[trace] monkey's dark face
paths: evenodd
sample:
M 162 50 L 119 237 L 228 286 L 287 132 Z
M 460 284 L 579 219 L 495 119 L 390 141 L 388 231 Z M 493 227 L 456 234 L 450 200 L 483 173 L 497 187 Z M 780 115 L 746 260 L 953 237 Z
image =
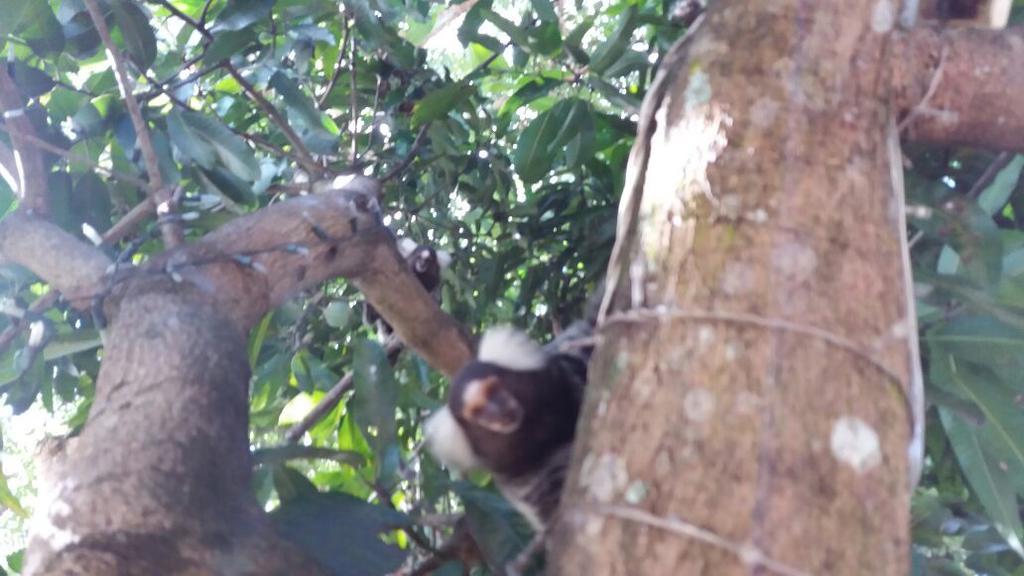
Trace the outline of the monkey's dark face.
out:
M 430 246 L 418 245 L 413 241 L 407 238 L 402 238 L 399 242 L 398 246 L 407 264 L 428 292 L 433 292 L 441 283 L 441 271 L 451 263 L 451 254 L 441 250 L 436 250 Z
M 411 268 L 418 274 L 426 273 L 429 271 L 437 273 L 440 268 L 435 250 L 429 247 L 420 247 L 411 257 Z
M 453 380 L 447 405 L 429 418 L 425 427 L 426 446 L 442 464 L 462 470 L 481 468 L 492 473 L 500 490 L 537 530 L 543 530 L 556 511 L 565 477 L 586 381 L 586 356 L 564 354 L 553 341 L 549 351 L 536 345 L 523 333 L 507 327 L 488 330 L 480 343 L 477 358 L 465 366 Z
M 586 376 L 577 377 L 559 355 L 549 355 L 520 331 L 498 327 L 487 332 L 481 342 L 477 359 L 466 365 L 453 380 L 446 409 L 433 418 L 435 431 L 442 428 L 437 424 L 445 420 L 446 434 L 433 434 L 430 425 L 427 430 L 428 447 L 443 461 L 461 468 L 465 462 L 508 477 L 521 476 L 542 465 L 551 453 L 572 442 Z M 466 454 L 453 454 L 451 449 L 470 452 Z
M 529 473 L 543 463 L 552 452 L 572 442 L 580 406 L 577 395 L 565 381 L 547 367 L 530 371 L 514 371 L 484 362 L 473 362 L 462 370 L 453 382 L 449 402 L 449 409 L 464 431 L 476 456 L 489 471 L 514 478 Z

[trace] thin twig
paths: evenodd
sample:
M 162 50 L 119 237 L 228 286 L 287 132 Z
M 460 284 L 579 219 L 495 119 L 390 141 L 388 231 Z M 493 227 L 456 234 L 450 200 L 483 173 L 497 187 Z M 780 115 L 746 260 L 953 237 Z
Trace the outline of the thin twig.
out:
M 298 442 L 304 434 L 335 408 L 345 394 L 352 389 L 354 382 L 353 372 L 348 372 L 322 397 L 318 404 L 301 420 L 290 428 L 285 434 L 285 441 L 291 443 Z M 390 343 L 385 350 L 386 356 L 391 359 L 393 352 L 396 348 L 400 350 L 402 344 Z
M 200 15 L 199 22 L 201 26 L 205 26 L 206 20 L 211 6 L 214 0 L 207 0 Z
M 387 182 L 399 175 L 410 165 L 418 154 L 419 150 L 422 146 L 430 123 L 428 122 L 422 126 L 407 154 L 401 163 L 390 170 L 380 179 L 382 183 Z
M 149 2 L 159 5 L 169 11 L 173 15 L 189 24 L 194 29 L 198 30 L 203 26 L 200 22 L 194 19 L 177 8 L 173 4 L 167 0 L 146 0 Z
M 966 196 L 971 199 L 977 199 L 984 190 L 993 182 L 996 177 L 1012 160 L 1016 155 L 1013 153 L 1004 151 L 997 154 L 992 160 L 981 175 L 974 183 Z
M 811 574 L 771 558 L 752 543 L 740 543 L 729 540 L 711 531 L 681 520 L 657 516 L 639 508 L 617 505 L 598 504 L 588 508 L 594 513 L 660 529 L 683 537 L 690 538 L 735 555 L 745 565 L 752 568 L 762 567 L 781 576 L 809 576 Z
M 60 295 L 57 290 L 52 288 L 46 293 L 37 299 L 29 306 L 28 311 L 33 314 L 41 314 L 53 306 L 58 300 Z M 14 338 L 20 333 L 21 329 L 27 325 L 24 319 L 14 321 L 3 330 L 0 334 L 0 353 L 4 353 L 9 345 L 13 342 Z
M 184 234 L 179 221 L 172 217 L 174 209 L 169 189 L 165 189 L 156 153 L 150 135 L 148 127 L 134 93 L 132 82 L 127 72 L 123 57 L 113 40 L 103 14 L 96 0 L 84 0 L 95 27 L 107 50 L 108 58 L 111 62 L 135 131 L 138 144 L 143 156 L 149 181 L 148 193 L 157 209 L 162 237 L 167 248 L 174 248 L 184 243 Z
M 319 175 L 322 171 L 321 167 L 314 159 L 300 138 L 287 121 L 267 98 L 248 82 L 234 66 L 229 63 L 224 62 L 228 72 L 242 88 L 245 93 L 266 113 L 272 123 L 278 127 L 292 146 L 297 156 L 297 160 L 310 175 Z
M 949 49 L 948 45 L 943 45 L 939 61 L 931 78 L 929 86 L 925 94 L 919 103 L 911 109 L 907 115 L 897 126 L 899 133 L 901 133 L 919 116 L 931 110 L 929 105 L 940 84 L 943 77 L 945 64 L 947 59 Z
M 217 63 L 194 72 L 185 78 L 175 80 L 177 74 L 163 81 L 151 81 L 153 88 L 149 91 L 139 95 L 139 99 L 147 101 L 152 99 L 162 94 L 169 94 L 180 87 L 195 81 L 216 71 L 223 67 L 223 63 Z M 181 64 L 181 69 L 183 70 L 191 66 L 196 62 L 204 57 L 206 53 L 202 53 Z
M 136 186 L 143 190 L 149 186 L 148 182 L 137 177 L 102 166 L 86 157 L 55 145 L 33 134 L 24 133 L 19 135 L 27 144 L 66 159 L 82 164 L 105 174 L 111 179 Z M 0 131 L 11 133 L 13 129 L 5 124 L 0 124 Z
M 341 75 L 341 68 L 346 54 L 345 49 L 348 43 L 350 28 L 348 19 L 346 16 L 343 20 L 344 34 L 338 49 L 338 55 L 335 62 L 331 77 L 326 88 L 322 93 L 317 102 L 318 108 L 322 110 L 330 94 L 336 85 L 338 80 Z
M 323 397 L 317 405 L 301 420 L 290 428 L 285 434 L 285 440 L 290 443 L 298 442 L 304 434 L 337 406 L 341 399 L 353 386 L 354 380 L 353 373 L 349 372 L 344 375 Z
M 135 231 L 141 223 L 149 217 L 154 211 L 154 207 L 151 200 L 147 198 L 135 206 L 128 212 L 102 235 L 103 245 L 114 245 Z
M 355 164 L 357 160 L 358 108 L 357 75 L 356 44 L 356 38 L 353 34 L 350 39 L 350 55 L 349 59 L 350 69 L 350 115 L 351 119 L 350 134 L 351 139 L 350 156 L 350 164 Z

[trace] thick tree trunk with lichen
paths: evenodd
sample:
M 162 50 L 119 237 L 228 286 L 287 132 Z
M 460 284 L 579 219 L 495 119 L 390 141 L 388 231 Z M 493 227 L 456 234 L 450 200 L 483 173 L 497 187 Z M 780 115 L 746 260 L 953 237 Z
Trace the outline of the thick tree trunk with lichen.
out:
M 629 264 L 611 269 L 619 294 L 604 320 L 561 521 L 554 538 L 551 573 L 596 576 L 646 574 L 761 574 L 900 575 L 908 573 L 909 521 L 907 449 L 911 426 L 907 333 L 913 325 L 907 301 L 900 235 L 904 233 L 892 177 L 892 126 L 888 100 L 887 57 L 897 5 L 887 1 L 779 2 L 714 2 L 681 59 L 666 58 L 664 98 L 653 108 L 654 129 L 639 136 L 637 146 L 650 146 L 646 165 L 635 151 L 630 170 L 642 179 L 634 227 L 629 222 L 629 189 L 619 216 Z

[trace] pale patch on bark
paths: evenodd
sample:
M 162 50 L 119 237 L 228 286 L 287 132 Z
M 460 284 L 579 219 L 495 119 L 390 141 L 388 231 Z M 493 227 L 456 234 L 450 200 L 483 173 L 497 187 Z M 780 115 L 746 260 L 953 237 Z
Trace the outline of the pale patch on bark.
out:
M 747 293 L 756 286 L 756 275 L 750 267 L 741 262 L 734 261 L 727 264 L 722 274 L 720 289 L 727 295 L 732 296 L 738 296 Z
M 830 446 L 833 456 L 842 463 L 848 465 L 858 474 L 862 474 L 879 465 L 882 459 L 879 436 L 871 426 L 859 418 L 852 416 L 843 416 L 834 422 L 832 429 Z
M 698 345 L 700 349 L 705 349 L 713 343 L 715 338 L 715 332 L 714 328 L 708 325 L 703 325 L 698 330 Z
M 611 453 L 606 453 L 599 455 L 588 454 L 582 463 L 579 482 L 591 498 L 602 503 L 609 503 L 629 484 L 629 477 L 625 462 L 621 457 Z
M 806 245 L 798 242 L 788 241 L 774 247 L 772 254 L 772 264 L 789 282 L 800 283 L 811 277 L 817 267 L 818 259 L 814 251 Z
M 636 480 L 627 487 L 624 498 L 628 503 L 635 505 L 643 502 L 646 498 L 648 491 L 646 484 L 640 480 Z
M 760 97 L 753 105 L 750 110 L 750 120 L 756 126 L 764 128 L 773 124 L 777 117 L 780 106 L 776 100 L 768 97 Z
M 741 346 L 733 342 L 729 342 L 725 344 L 724 352 L 724 356 L 726 361 L 731 362 L 735 361 L 739 357 L 740 351 Z
M 896 19 L 896 8 L 891 0 L 879 0 L 873 8 L 871 16 L 871 29 L 875 32 L 880 34 L 889 32 L 893 29 Z
M 714 411 L 716 402 L 715 396 L 707 390 L 700 388 L 696 388 L 688 391 L 685 396 L 683 405 L 685 414 L 689 420 L 696 422 L 705 422 L 711 417 Z
M 761 404 L 761 398 L 755 393 L 748 391 L 741 391 L 736 398 L 735 405 L 735 409 L 738 414 L 743 414 L 745 415 L 757 413 L 759 411 Z

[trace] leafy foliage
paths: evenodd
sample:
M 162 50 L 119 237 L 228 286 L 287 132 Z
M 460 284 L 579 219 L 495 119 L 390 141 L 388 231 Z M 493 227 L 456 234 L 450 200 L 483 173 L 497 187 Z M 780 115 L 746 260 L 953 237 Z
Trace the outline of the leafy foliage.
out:
M 356 170 L 385 178 L 386 221 L 398 233 L 454 251 L 457 261 L 444 280 L 443 306 L 471 328 L 512 321 L 543 336 L 574 318 L 603 268 L 613 241 L 616 205 L 640 101 L 666 48 L 682 31 L 663 16 L 672 2 L 637 0 L 553 4 L 545 1 L 311 0 L 105 0 L 101 4 L 116 41 L 129 60 L 166 181 L 181 188 L 188 236 L 197 237 L 240 215 L 278 201 L 294 191 L 303 156 L 315 157 L 333 174 Z M 490 565 L 506 561 L 527 539 L 520 520 L 480 477 L 454 482 L 432 461 L 417 454 L 422 418 L 443 399 L 445 382 L 412 353 L 392 364 L 359 319 L 357 294 L 339 281 L 269 314 L 250 337 L 252 444 L 260 449 L 253 490 L 281 528 L 337 574 L 383 574 L 441 544 L 451 529 L 419 520 L 460 510 Z M 915 574 L 1023 574 L 1019 498 L 1024 492 L 1024 395 L 1019 376 L 1024 360 L 1024 199 L 1023 158 L 964 150 L 913 150 L 907 177 L 912 210 L 913 252 L 931 409 L 925 482 L 914 497 Z M 72 154 L 46 156 L 54 221 L 75 234 L 103 233 L 144 198 L 131 179 L 146 174 L 126 108 L 83 0 L 3 0 L 0 30 L 12 59 L 9 69 L 28 105 L 26 113 L 40 137 Z M 67 414 L 72 430 L 87 418 L 101 355 L 99 332 L 92 316 L 59 305 L 25 317 L 0 319 L 0 393 L 14 414 L 39 404 L 52 413 Z M 354 375 L 340 402 L 302 435 L 301 443 L 315 450 L 278 449 L 292 428 L 349 373 Z M 22 268 L 0 267 L 0 284 L 13 307 L 23 309 L 47 290 Z M 151 223 L 109 250 L 120 258 L 142 261 L 160 249 Z M 23 505 L 0 477 L 0 504 L 20 515 Z M 16 205 L 10 189 L 0 182 L 0 212 Z M 14 553 L 6 567 L 17 573 L 21 554 Z M 442 573 L 462 573 L 455 558 Z

